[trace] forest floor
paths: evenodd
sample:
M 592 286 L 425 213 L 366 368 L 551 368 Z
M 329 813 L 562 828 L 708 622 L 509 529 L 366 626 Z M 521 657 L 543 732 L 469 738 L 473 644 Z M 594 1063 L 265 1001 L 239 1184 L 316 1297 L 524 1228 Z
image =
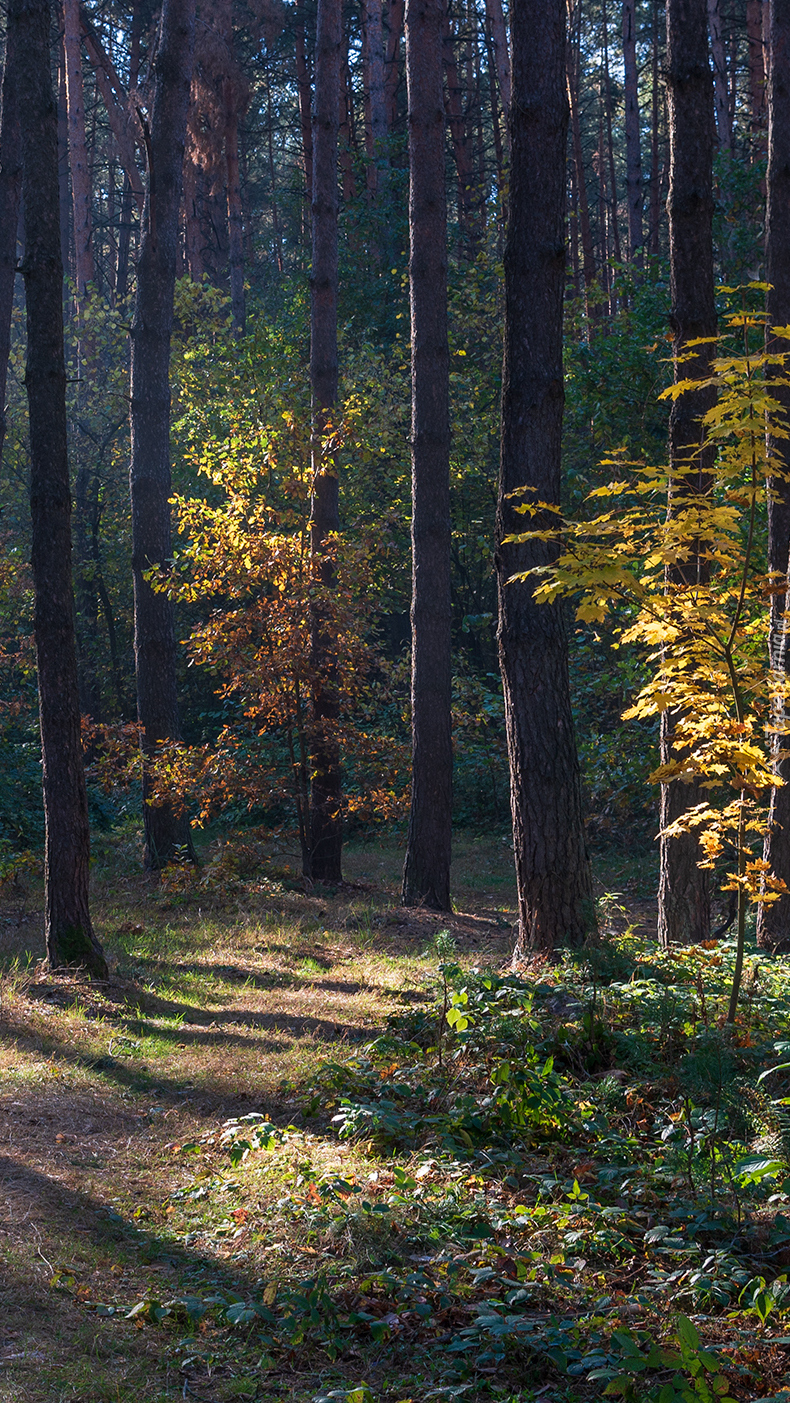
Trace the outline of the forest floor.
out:
M 790 1372 L 789 1216 L 781 1103 L 760 1094 L 756 1078 L 790 1028 L 790 966 L 783 960 L 750 962 L 741 1017 L 734 1036 L 720 1030 L 731 951 L 727 944 L 665 960 L 651 943 L 650 861 L 602 864 L 598 878 L 606 937 L 585 955 L 508 974 L 514 913 L 511 847 L 499 838 L 461 838 L 454 855 L 456 913 L 446 918 L 400 908 L 397 895 L 402 853 L 395 842 L 349 847 L 343 887 L 305 895 L 289 869 L 295 860 L 252 839 L 212 849 L 202 870 L 178 869 L 158 883 L 138 873 L 136 843 L 109 837 L 98 842 L 93 909 L 112 967 L 107 984 L 48 976 L 42 967 L 40 890 L 35 880 L 0 895 L 0 1401 L 13 1403 L 163 1403 L 167 1400 L 398 1403 L 455 1397 L 567 1403 L 613 1394 L 632 1400 L 778 1399 Z

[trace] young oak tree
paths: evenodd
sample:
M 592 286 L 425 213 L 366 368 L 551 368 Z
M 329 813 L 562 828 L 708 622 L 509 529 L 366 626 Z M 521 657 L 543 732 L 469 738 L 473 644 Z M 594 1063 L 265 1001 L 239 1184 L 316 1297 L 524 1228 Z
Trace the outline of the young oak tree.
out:
M 154 97 L 148 136 L 148 175 L 140 254 L 137 267 L 137 294 L 131 334 L 131 451 L 132 563 L 134 586 L 134 639 L 139 723 L 142 731 L 145 864 L 153 870 L 165 866 L 181 852 L 192 854 L 190 827 L 186 816 L 170 803 L 150 804 L 151 768 L 158 742 L 179 739 L 175 642 L 172 603 L 165 593 L 154 589 L 145 574 L 166 564 L 171 554 L 170 389 L 169 368 L 187 110 L 189 101 L 195 18 L 195 0 L 164 0 L 155 65 Z
M 412 680 L 412 796 L 402 895 L 404 905 L 449 911 L 452 804 L 450 525 L 449 457 L 449 355 L 447 325 L 447 227 L 444 165 L 443 34 L 443 0 L 408 0 L 405 19 L 408 104 L 410 191 L 409 201 L 412 394 Z
M 514 541 L 519 522 L 512 493 L 527 486 L 544 502 L 559 503 L 564 392 L 562 354 L 563 293 L 565 278 L 565 182 L 568 115 L 565 68 L 565 0 L 525 0 L 512 10 L 512 70 L 510 203 L 505 258 L 505 329 L 496 566 L 498 580 L 500 661 L 504 688 L 519 915 L 517 953 L 532 949 L 549 951 L 557 944 L 580 945 L 595 923 L 590 870 L 582 819 L 580 776 L 570 700 L 567 632 L 561 604 L 538 606 L 531 577 L 511 579 L 551 561 L 557 546 L 539 541 Z
M 50 75 L 50 0 L 13 0 L 9 8 L 10 49 L 15 59 L 22 149 L 25 252 L 22 266 L 26 295 L 27 351 L 25 380 L 29 407 L 31 466 L 32 567 L 35 599 L 34 621 L 42 746 L 45 832 L 45 935 L 50 967 L 80 966 L 96 978 L 107 978 L 107 962 L 92 929 L 89 907 L 89 831 L 87 798 L 81 745 L 71 565 L 71 497 L 67 451 L 66 376 L 63 336 L 63 270 L 61 254 L 57 154 L 57 116 Z

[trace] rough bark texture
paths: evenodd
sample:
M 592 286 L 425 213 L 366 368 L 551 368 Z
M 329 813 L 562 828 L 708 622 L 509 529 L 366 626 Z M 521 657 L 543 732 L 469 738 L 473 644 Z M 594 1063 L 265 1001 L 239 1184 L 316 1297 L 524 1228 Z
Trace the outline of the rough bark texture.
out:
M 625 128 L 626 146 L 626 191 L 629 237 L 629 257 L 632 262 L 640 263 L 642 256 L 643 221 L 643 197 L 640 128 L 638 96 L 638 76 L 636 52 L 636 25 L 635 0 L 623 0 L 622 23 L 624 67 Z
M 89 824 L 81 744 L 71 570 L 70 494 L 65 401 L 66 379 L 63 340 L 63 269 L 61 256 L 58 182 L 57 111 L 50 78 L 50 9 L 48 0 L 11 0 L 8 24 L 17 56 L 18 91 L 23 160 L 23 194 L 25 217 L 25 256 L 22 269 L 25 281 L 27 324 L 26 385 L 30 418 L 32 557 L 46 839 L 45 868 L 45 928 L 48 960 L 51 967 L 80 966 L 99 979 L 108 977 L 104 955 L 92 929 L 89 908 Z
M 648 251 L 652 258 L 658 256 L 660 251 L 660 191 L 661 179 L 659 167 L 659 113 L 660 109 L 659 88 L 659 41 L 658 0 L 653 0 L 652 13 L 651 99 L 651 153 Z
M 312 452 L 311 549 L 314 570 L 324 587 L 331 587 L 334 567 L 324 548 L 328 536 L 339 531 L 339 485 L 335 465 L 322 444 L 337 399 L 338 377 L 337 319 L 338 261 L 338 143 L 342 9 L 341 0 L 319 0 L 317 13 L 315 91 L 312 140 L 313 158 L 311 317 Z M 314 880 L 341 881 L 342 841 L 341 778 L 338 748 L 332 730 L 339 713 L 335 680 L 335 644 L 319 602 L 315 608 L 312 624 L 313 712 L 314 739 L 311 760 L 311 871 L 306 874 Z
M 716 335 L 712 233 L 713 200 L 712 163 L 716 138 L 712 78 L 708 60 L 706 0 L 668 0 L 666 76 L 670 135 L 670 183 L 668 203 L 673 344 L 676 380 L 704 378 L 709 372 L 714 346 L 698 348 L 693 357 L 678 366 L 677 357 L 686 352 L 688 340 Z M 661 945 L 683 944 L 708 938 L 710 921 L 710 896 L 707 875 L 698 868 L 699 846 L 696 834 L 661 840 L 658 929 Z M 702 417 L 715 401 L 715 392 L 710 389 L 684 393 L 672 406 L 669 429 L 670 470 L 692 466 L 695 476 L 684 478 L 684 490 L 704 490 L 711 461 L 709 449 L 701 454 Z M 697 784 L 677 781 L 661 787 L 660 821 L 662 830 L 703 797 Z M 704 566 L 694 556 L 686 568 L 668 574 L 668 584 L 691 583 Z M 673 716 L 664 713 L 661 731 L 661 756 L 664 764 L 672 757 Z
M 75 266 L 78 299 L 82 299 L 94 277 L 92 242 L 91 189 L 86 137 L 80 35 L 79 0 L 63 0 L 64 42 L 69 151 L 74 224 Z
M 719 144 L 722 150 L 731 153 L 732 147 L 732 126 L 730 110 L 726 52 L 722 26 L 721 0 L 707 0 L 708 20 L 710 36 L 711 54 L 713 60 L 715 112 Z
M 16 85 L 16 59 L 13 34 L 8 32 L 6 39 L 0 118 L 0 457 L 1 461 L 6 429 L 6 400 L 7 374 L 10 349 L 10 333 L 17 259 L 17 238 L 22 178 L 21 140 Z
M 767 310 L 770 327 L 790 324 L 790 0 L 771 0 L 769 30 L 768 147 L 766 242 L 766 278 L 771 286 L 767 296 Z M 790 886 L 790 762 L 777 758 L 777 769 L 786 784 L 773 790 L 764 855 L 773 872 Z M 768 567 L 787 582 L 790 550 L 790 481 L 773 479 L 768 511 Z M 757 941 L 762 948 L 790 948 L 790 896 L 783 896 L 777 902 L 758 909 Z M 784 591 L 773 596 L 771 614 L 770 649 L 772 667 L 782 675 L 790 670 L 790 642 L 786 612 L 790 607 L 790 583 Z M 771 444 L 785 471 L 790 473 L 790 443 L 780 438 Z M 772 390 L 790 417 L 790 389 L 777 383 Z M 788 749 L 788 735 L 777 736 L 777 749 Z M 786 350 L 786 341 L 772 346 L 769 333 L 768 349 Z
M 575 745 L 569 688 L 566 632 L 562 607 L 535 604 L 532 581 L 509 583 L 511 575 L 546 562 L 552 549 L 543 543 L 505 544 L 504 538 L 525 528 L 509 494 L 526 485 L 543 501 L 559 502 L 563 405 L 562 319 L 565 260 L 564 222 L 567 109 L 565 67 L 565 8 L 563 0 L 522 0 L 512 18 L 513 92 L 511 111 L 511 185 L 509 222 L 505 254 L 505 347 L 503 373 L 501 466 L 496 550 L 499 602 L 499 647 L 505 699 L 519 912 L 518 954 L 528 949 L 550 950 L 557 944 L 579 945 L 594 926 L 591 880 L 582 820 L 579 767 Z
M 403 885 L 403 904 L 450 910 L 451 814 L 452 791 L 450 529 L 449 470 L 449 355 L 447 333 L 447 221 L 444 165 L 443 0 L 408 0 L 405 18 L 410 182 L 409 214 L 412 363 L 412 798 Z
M 143 575 L 151 568 L 166 564 L 171 554 L 170 396 L 169 365 L 183 160 L 194 40 L 195 0 L 164 0 L 156 59 L 148 180 L 140 254 L 137 267 L 137 294 L 131 334 L 131 442 L 132 565 L 134 584 L 135 657 L 138 703 L 144 758 L 145 862 L 154 870 L 191 851 L 190 824 L 168 804 L 152 807 L 148 801 L 151 790 L 150 758 L 158 742 L 179 738 L 179 725 L 176 683 L 176 658 L 172 606 L 166 594 L 155 592 Z

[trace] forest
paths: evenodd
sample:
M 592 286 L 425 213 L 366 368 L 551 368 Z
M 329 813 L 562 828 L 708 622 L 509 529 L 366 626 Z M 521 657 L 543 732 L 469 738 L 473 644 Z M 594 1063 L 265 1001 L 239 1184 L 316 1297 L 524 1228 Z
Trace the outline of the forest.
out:
M 409 1403 L 460 1398 L 472 1403 L 790 1403 L 790 214 L 790 0 L 2 0 L 0 36 L 0 1403 Z

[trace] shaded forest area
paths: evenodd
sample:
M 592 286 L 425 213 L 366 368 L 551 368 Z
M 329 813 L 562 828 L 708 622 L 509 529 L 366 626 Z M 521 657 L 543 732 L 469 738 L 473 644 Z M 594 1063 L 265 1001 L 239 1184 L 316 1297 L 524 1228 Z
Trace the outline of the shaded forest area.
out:
M 507 1403 L 788 1403 L 790 1282 L 790 785 L 786 784 L 790 514 L 790 0 L 85 0 L 8 0 L 1 13 L 0 176 L 0 1402 L 411 1403 L 451 1397 Z

